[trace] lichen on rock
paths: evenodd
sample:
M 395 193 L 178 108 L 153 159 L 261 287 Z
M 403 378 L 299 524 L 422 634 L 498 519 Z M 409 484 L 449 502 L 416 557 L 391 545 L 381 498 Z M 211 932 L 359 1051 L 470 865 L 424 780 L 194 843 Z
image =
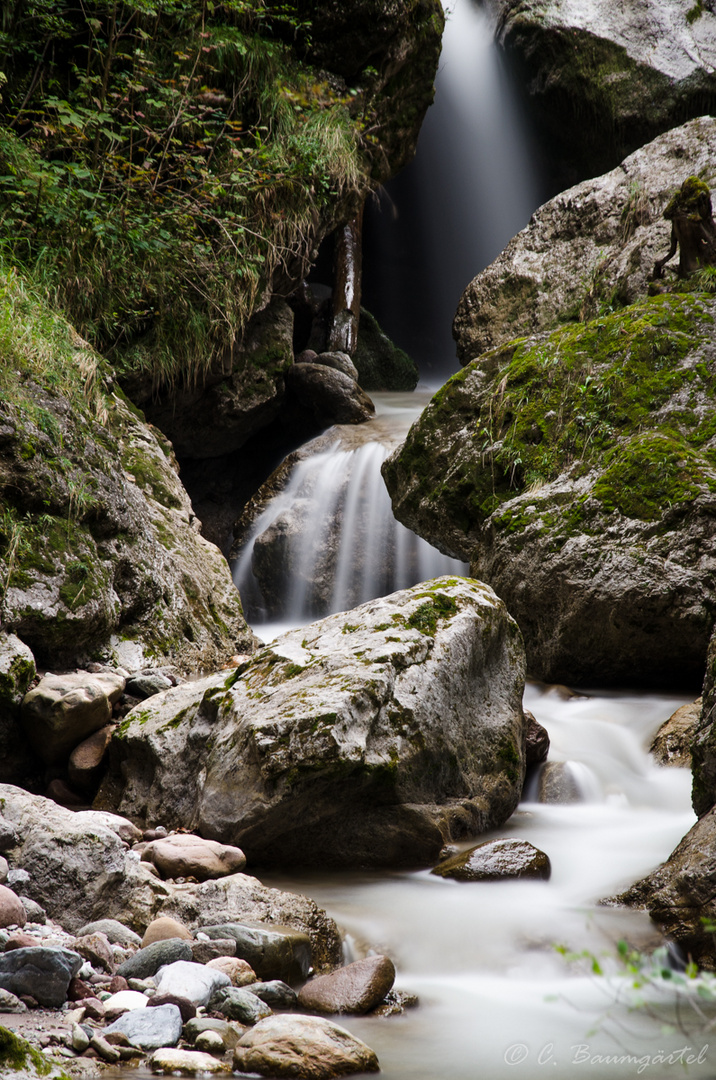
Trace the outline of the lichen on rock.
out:
M 101 804 L 142 820 L 160 812 L 165 822 L 197 829 L 205 836 L 241 846 L 250 863 L 358 866 L 427 865 L 436 858 L 445 840 L 477 833 L 505 821 L 517 805 L 524 776 L 524 720 L 521 706 L 523 659 L 520 633 L 494 594 L 480 582 L 442 577 L 293 631 L 264 648 L 227 678 L 216 677 L 154 697 L 126 718 L 112 746 L 110 773 L 99 794 Z
M 713 329 L 716 305 L 708 294 L 654 296 L 586 324 L 575 324 L 493 348 L 448 381 L 410 431 L 405 443 L 383 466 L 397 517 L 451 556 L 472 560 L 472 572 L 493 586 L 523 629 L 530 673 L 548 681 L 640 685 L 698 685 L 716 605 L 712 552 L 716 498 Z

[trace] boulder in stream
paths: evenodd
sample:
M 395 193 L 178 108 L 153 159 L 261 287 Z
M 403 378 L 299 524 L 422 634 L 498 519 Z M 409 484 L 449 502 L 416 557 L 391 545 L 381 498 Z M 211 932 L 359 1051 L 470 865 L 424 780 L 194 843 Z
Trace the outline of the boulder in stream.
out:
M 551 873 L 551 864 L 548 856 L 529 842 L 511 838 L 488 841 L 454 855 L 438 864 L 431 872 L 436 875 L 464 882 L 496 881 L 522 878 L 548 880 Z
M 222 674 L 153 697 L 126 716 L 110 747 L 110 769 L 98 800 L 140 821 L 161 817 L 168 825 L 192 828 L 205 836 L 242 847 L 250 861 L 268 865 L 407 866 L 433 863 L 445 842 L 501 825 L 517 806 L 525 771 L 523 704 L 524 661 L 520 633 L 501 602 L 487 586 L 468 579 L 440 578 L 368 603 L 285 635 L 227 675 Z
M 369 1047 L 343 1028 L 322 1017 L 288 1015 L 284 1016 L 272 1016 L 259 1022 L 241 1038 L 234 1052 L 234 1067 L 240 1071 L 271 1077 L 302 1077 L 306 1080 L 325 1080 L 358 1072 L 378 1072 L 379 1068 L 377 1056 Z

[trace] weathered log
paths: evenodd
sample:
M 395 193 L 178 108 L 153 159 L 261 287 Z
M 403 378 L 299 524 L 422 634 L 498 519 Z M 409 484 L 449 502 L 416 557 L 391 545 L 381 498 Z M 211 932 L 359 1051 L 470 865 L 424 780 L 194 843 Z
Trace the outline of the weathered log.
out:
M 665 265 L 674 255 L 679 247 L 679 278 L 687 277 L 700 267 L 716 263 L 716 223 L 714 222 L 709 187 L 697 177 L 691 176 L 684 181 L 680 189 L 672 198 L 663 213 L 664 218 L 672 222 L 670 249 L 666 256 L 655 263 L 654 278 L 660 278 Z
M 355 352 L 357 344 L 361 297 L 362 250 L 362 233 L 363 205 L 353 219 L 336 233 L 335 242 L 334 267 L 333 312 L 332 324 L 328 337 L 328 351 L 341 351 L 351 355 Z

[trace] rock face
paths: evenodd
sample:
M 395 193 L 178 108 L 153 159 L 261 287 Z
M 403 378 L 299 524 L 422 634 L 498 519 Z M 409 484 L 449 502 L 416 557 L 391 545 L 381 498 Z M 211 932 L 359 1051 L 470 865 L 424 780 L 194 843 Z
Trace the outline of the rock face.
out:
M 545 681 L 604 685 L 699 686 L 716 602 L 716 563 L 713 554 L 716 531 L 716 471 L 712 447 L 714 345 L 712 328 L 716 305 L 708 293 L 658 295 L 584 324 L 573 324 L 493 348 L 448 381 L 410 431 L 405 444 L 384 465 L 383 472 L 397 518 L 448 554 L 471 560 L 471 573 L 493 586 L 523 630 L 529 673 Z
M 716 918 L 716 904 L 714 897 L 716 890 L 716 810 L 712 809 L 694 825 L 664 864 L 615 899 L 630 906 L 645 907 L 655 922 L 689 954 L 698 965 L 709 970 L 716 970 L 716 948 L 713 934 L 708 928 Z
M 173 450 L 161 433 L 147 425 L 121 394 L 110 392 L 101 361 L 67 324 L 40 308 L 29 321 L 34 349 L 56 357 L 62 345 L 67 354 L 67 378 L 81 385 L 62 393 L 46 378 L 39 355 L 26 356 L 28 379 L 9 385 L 0 404 L 0 497 L 10 523 L 0 537 L 0 567 L 4 627 L 19 636 L 43 666 L 81 666 L 83 659 L 111 658 L 133 671 L 164 658 L 187 670 L 221 662 L 239 648 L 251 648 L 253 638 L 243 619 L 240 602 L 222 554 L 200 536 L 189 498 L 179 480 Z M 4 274 L 8 297 L 19 304 L 21 284 Z M 82 398 L 81 384 L 96 390 Z M 44 338 L 50 323 L 52 337 Z
M 254 433 L 274 420 L 279 414 L 285 391 L 285 376 L 293 362 L 293 314 L 284 300 L 275 299 L 253 319 L 241 348 L 237 348 L 203 382 L 173 393 L 169 398 L 153 403 L 151 387 L 141 402 L 151 420 L 170 438 L 179 458 L 211 458 L 239 449 Z
M 446 839 L 494 827 L 506 819 L 516 807 L 524 774 L 523 663 L 520 632 L 492 592 L 477 581 L 444 577 L 372 602 L 348 613 L 335 615 L 286 635 L 224 679 L 216 677 L 154 697 L 128 715 L 112 743 L 110 770 L 99 799 L 142 821 L 160 816 L 169 825 L 190 827 L 222 842 L 240 844 L 250 860 L 264 863 L 396 866 L 433 862 Z
M 528 878 L 548 880 L 551 873 L 551 865 L 548 856 L 528 842 L 514 839 L 501 839 L 486 842 L 441 862 L 431 872 L 439 876 L 467 882 Z
M 716 17 L 710 3 L 673 0 L 666 4 L 651 0 L 636 4 L 621 4 L 613 0 L 585 4 L 569 0 L 488 0 L 498 18 L 497 39 L 516 64 L 529 97 L 533 118 L 549 145 L 550 157 L 560 160 L 559 175 L 593 175 L 680 120 L 708 111 L 708 104 L 716 98 Z
M 703 690 L 701 715 L 691 747 L 693 780 L 692 795 L 692 803 L 695 811 L 701 818 L 716 802 L 716 628 L 709 644 Z
M 9 782 L 22 776 L 33 768 L 28 745 L 19 723 L 20 704 L 35 676 L 35 664 L 32 652 L 17 636 L 1 631 L 0 636 L 0 782 Z
M 192 926 L 224 919 L 262 924 L 269 931 L 284 926 L 310 939 L 313 966 L 319 971 L 336 966 L 342 957 L 341 939 L 335 922 L 309 898 L 262 886 L 256 879 L 239 873 L 198 884 L 175 885 L 161 880 L 126 850 L 121 838 L 134 828 L 127 820 L 99 811 L 75 813 L 10 785 L 0 785 L 0 811 L 17 840 L 9 853 L 13 868 L 20 868 L 29 877 L 21 889 L 70 931 L 104 931 L 111 940 L 127 940 L 113 932 L 113 918 L 126 926 L 143 930 L 161 913 Z M 192 944 L 179 941 L 186 951 L 170 958 L 192 960 Z M 102 915 L 100 923 L 90 923 Z
M 378 1058 L 371 1049 L 344 1029 L 323 1018 L 304 1016 L 273 1016 L 261 1021 L 241 1038 L 234 1052 L 234 1067 L 240 1071 L 273 1077 L 302 1077 L 306 1080 L 324 1080 L 357 1072 L 379 1072 Z
M 616 169 L 562 192 L 536 210 L 528 226 L 515 236 L 495 261 L 472 280 L 460 300 L 453 327 L 460 363 L 467 364 L 487 350 L 519 336 L 553 328 L 569 320 L 590 318 L 643 297 L 656 260 L 668 252 L 671 225 L 661 217 L 673 193 L 689 175 L 698 174 L 710 184 L 716 176 L 716 119 L 704 115 L 662 135 L 627 158 Z M 709 20 L 716 24 L 716 16 L 708 15 Z

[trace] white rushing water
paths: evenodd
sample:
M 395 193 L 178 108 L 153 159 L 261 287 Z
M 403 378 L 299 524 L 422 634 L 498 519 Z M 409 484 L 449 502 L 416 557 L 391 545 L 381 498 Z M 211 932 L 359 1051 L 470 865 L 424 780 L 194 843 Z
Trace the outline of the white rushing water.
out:
M 400 442 L 429 399 L 427 392 L 408 394 L 375 394 L 376 418 L 363 425 L 334 427 L 328 435 L 329 446 L 297 462 L 284 489 L 277 494 L 257 518 L 232 572 L 255 632 L 268 641 L 279 632 L 332 612 L 347 610 L 369 600 L 439 575 L 466 573 L 466 565 L 444 555 L 395 520 L 379 468 Z M 274 546 L 262 568 L 255 552 L 266 542 Z M 277 583 L 277 564 L 280 560 L 282 579 Z M 267 596 L 260 589 L 269 580 Z
M 525 702 L 551 735 L 550 761 L 570 761 L 589 781 L 590 801 L 557 806 L 525 801 L 502 829 L 479 840 L 500 836 L 522 837 L 548 853 L 553 867 L 550 882 L 456 883 L 424 872 L 274 879 L 271 883 L 310 894 L 345 927 L 355 957 L 370 948 L 390 954 L 398 965 L 398 987 L 419 993 L 421 1007 L 389 1020 L 341 1018 L 342 1022 L 377 1050 L 385 1080 L 474 1080 L 479 1077 L 570 1078 L 580 1074 L 624 1080 L 637 1075 L 712 1078 L 716 1073 L 716 1042 L 690 1005 L 682 1009 L 684 1030 L 667 1031 L 663 1025 L 674 1020 L 668 983 L 660 993 L 630 991 L 630 979 L 616 974 L 616 945 L 621 938 L 648 951 L 659 941 L 645 914 L 599 906 L 597 901 L 627 886 L 663 861 L 695 820 L 690 807 L 690 772 L 656 767 L 645 749 L 660 723 L 684 702 L 682 698 L 604 694 L 568 699 L 557 689 L 528 685 Z M 590 960 L 570 964 L 556 949 L 593 953 L 607 974 L 593 975 Z M 702 1057 L 684 1071 L 679 1060 Z M 647 1002 L 633 1009 L 640 996 Z

